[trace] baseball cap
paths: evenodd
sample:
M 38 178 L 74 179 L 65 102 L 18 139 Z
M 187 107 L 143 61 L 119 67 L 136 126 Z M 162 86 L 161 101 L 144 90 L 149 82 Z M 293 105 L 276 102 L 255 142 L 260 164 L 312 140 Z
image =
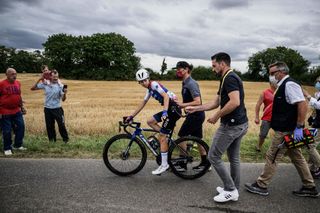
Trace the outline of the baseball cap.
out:
M 178 63 L 177 61 L 176 67 L 173 68 L 176 69 L 183 68 L 183 69 L 187 68 L 191 68 L 189 64 L 185 61 L 179 61 Z

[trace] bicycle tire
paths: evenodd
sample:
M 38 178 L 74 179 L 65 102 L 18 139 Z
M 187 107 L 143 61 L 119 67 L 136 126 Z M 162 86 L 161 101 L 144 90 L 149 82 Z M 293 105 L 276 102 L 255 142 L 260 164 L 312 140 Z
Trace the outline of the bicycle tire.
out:
M 131 140 L 131 135 L 127 134 L 120 134 L 114 136 L 107 141 L 104 147 L 103 154 L 103 159 L 106 166 L 110 171 L 117 175 L 122 176 L 127 176 L 135 174 L 139 172 L 144 166 L 146 162 L 147 158 L 147 154 L 146 150 L 144 146 L 140 141 L 135 138 L 133 140 L 129 151 L 126 156 L 125 152 Z
M 208 155 L 209 147 L 204 141 L 199 138 L 191 136 L 185 136 L 178 139 L 172 143 L 169 149 L 168 156 L 168 162 L 173 173 L 180 178 L 192 180 L 193 179 L 199 178 L 205 174 L 210 167 L 210 163 L 207 159 L 200 167 L 201 159 L 201 155 L 198 147 L 203 147 L 203 151 Z M 182 143 L 185 143 L 187 147 L 183 155 L 186 155 L 181 157 Z M 177 166 L 178 162 L 185 162 L 184 168 L 180 168 L 179 170 Z

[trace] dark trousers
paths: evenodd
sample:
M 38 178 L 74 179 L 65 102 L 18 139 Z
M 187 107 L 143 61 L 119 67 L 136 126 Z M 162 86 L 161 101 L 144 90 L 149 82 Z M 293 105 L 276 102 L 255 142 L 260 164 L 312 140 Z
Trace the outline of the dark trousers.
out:
M 25 126 L 23 117 L 21 112 L 17 113 L 12 115 L 2 115 L 1 124 L 3 140 L 3 142 L 4 148 L 3 146 L 4 151 L 9 150 L 11 150 L 12 140 L 12 129 L 15 135 L 14 143 L 14 147 L 18 148 L 22 146 L 25 130 Z
M 56 141 L 55 121 L 57 121 L 59 132 L 64 142 L 66 142 L 69 140 L 68 133 L 65 126 L 64 112 L 62 108 L 62 107 L 53 109 L 45 108 L 44 107 L 45 120 L 46 124 L 46 128 L 48 136 L 49 141 Z

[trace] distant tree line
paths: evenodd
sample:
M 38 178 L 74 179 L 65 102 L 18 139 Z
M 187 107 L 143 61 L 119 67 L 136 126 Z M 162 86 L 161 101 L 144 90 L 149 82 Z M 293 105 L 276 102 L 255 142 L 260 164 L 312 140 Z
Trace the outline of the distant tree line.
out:
M 141 67 L 140 58 L 135 55 L 136 51 L 133 43 L 123 36 L 115 33 L 98 33 L 90 36 L 76 36 L 64 34 L 56 34 L 49 36 L 47 40 L 43 45 L 44 51 L 37 50 L 33 52 L 6 47 L 0 44 L 0 72 L 4 72 L 7 67 L 14 67 L 19 72 L 40 72 L 40 68 L 42 64 L 47 64 L 52 68 L 57 69 L 63 78 L 76 79 L 109 80 L 134 80 L 135 72 Z M 290 75 L 299 81 L 304 84 L 313 84 L 316 77 L 320 75 L 320 66 L 314 67 L 310 69 L 310 62 L 304 58 L 298 51 L 286 47 L 280 46 L 279 47 L 266 49 L 253 54 L 248 61 L 248 71 L 244 73 L 235 70 L 243 80 L 252 81 L 268 81 L 268 65 L 276 61 L 282 61 L 286 62 L 290 69 Z M 175 70 L 168 69 L 164 59 L 159 71 L 155 71 L 149 68 L 145 68 L 151 73 L 151 79 L 172 80 L 176 80 Z M 192 77 L 198 80 L 216 80 L 218 79 L 212 71 L 211 67 L 198 66 L 193 69 Z

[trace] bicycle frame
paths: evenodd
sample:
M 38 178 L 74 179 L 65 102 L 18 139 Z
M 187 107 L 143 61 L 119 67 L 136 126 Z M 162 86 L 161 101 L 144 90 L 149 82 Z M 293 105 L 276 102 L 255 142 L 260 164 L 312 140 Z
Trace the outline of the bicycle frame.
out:
M 136 138 L 146 146 L 152 153 L 155 157 L 158 157 L 159 155 L 151 146 L 148 142 L 144 135 L 143 136 L 142 132 L 150 132 L 159 133 L 159 132 L 153 129 L 143 128 L 139 127 L 141 126 L 141 123 L 137 122 L 123 123 L 125 122 L 119 121 L 119 131 L 121 131 L 121 128 L 122 126 L 124 130 L 127 134 L 131 135 L 131 140 L 125 152 L 126 153 L 128 152 L 131 146 L 134 139 Z M 173 132 L 170 132 L 168 136 L 168 142 L 170 147 L 170 143 L 172 143 L 176 145 L 172 139 L 172 136 Z M 187 156 L 187 150 L 183 150 L 179 145 L 179 148 L 183 154 Z M 127 129 L 128 126 L 136 130 L 132 133 L 129 131 Z
M 131 140 L 127 148 L 126 152 L 129 150 L 134 139 L 136 138 L 146 146 L 152 153 L 155 157 L 159 156 L 159 155 L 151 146 L 148 142 L 144 135 L 143 136 L 142 132 L 151 132 L 158 133 L 158 132 L 152 129 L 142 128 L 140 127 L 141 123 L 137 122 L 126 123 L 126 124 L 120 121 L 119 124 L 119 129 L 121 132 L 121 125 L 127 134 L 131 135 Z M 134 129 L 135 129 L 133 133 L 130 132 L 126 129 L 128 126 Z

